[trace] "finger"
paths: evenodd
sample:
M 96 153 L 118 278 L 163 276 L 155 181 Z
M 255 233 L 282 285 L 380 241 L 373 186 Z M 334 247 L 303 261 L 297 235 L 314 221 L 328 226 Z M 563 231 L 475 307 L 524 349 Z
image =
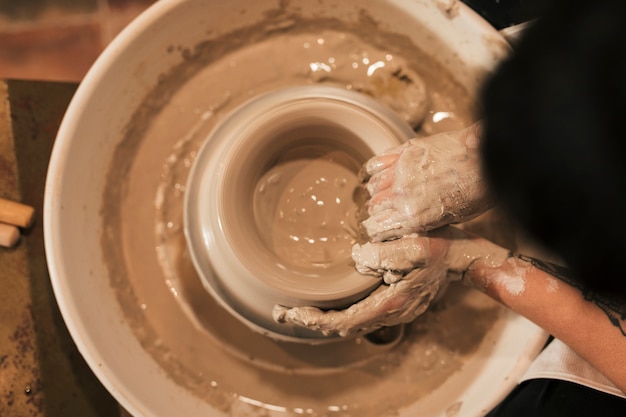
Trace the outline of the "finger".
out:
M 414 269 L 419 266 L 423 266 L 427 264 L 430 257 L 430 239 L 414 235 L 391 241 L 374 243 L 370 242 L 361 245 L 357 244 L 352 247 L 352 257 L 356 264 L 357 270 L 382 271 L 409 271 Z
M 413 229 L 413 221 L 395 209 L 391 209 L 383 210 L 367 218 L 361 223 L 363 228 L 372 241 L 382 241 L 392 239 L 399 238 L 412 233 L 416 233 L 422 231 Z
M 399 238 L 414 233 L 421 233 L 433 230 L 448 224 L 450 220 L 448 216 L 440 214 L 441 212 L 435 207 L 431 207 L 416 214 L 407 215 L 398 210 L 394 203 L 389 208 L 381 207 L 381 210 L 374 212 L 367 218 L 361 222 L 362 228 L 372 241 L 381 241 Z
M 274 312 L 281 312 L 274 315 L 276 321 L 301 327 L 320 332 L 326 336 L 334 334 L 344 337 L 352 335 L 362 330 L 369 330 L 369 326 L 364 329 L 364 323 L 370 321 L 375 317 L 367 310 L 354 316 L 354 311 L 358 305 L 354 305 L 345 310 L 338 311 L 334 310 L 325 311 L 315 307 L 308 306 L 287 308 L 287 307 L 278 305 L 274 307 Z
M 287 307 L 280 305 L 275 305 L 273 309 L 273 317 L 276 322 L 283 323 L 293 324 L 313 330 L 321 330 L 324 323 L 325 312 L 316 307 L 309 306 L 299 307 Z
M 392 185 L 395 178 L 395 173 L 393 169 L 387 169 L 373 175 L 369 179 L 365 184 L 365 186 L 371 197 L 378 193 L 386 189 L 390 189 Z
M 367 203 L 367 211 L 370 216 L 375 215 L 378 213 L 394 208 L 395 194 L 391 188 L 388 188 L 377 193 L 370 198 Z
M 384 271 L 382 275 L 384 283 L 389 285 L 392 284 L 396 283 L 404 279 L 405 278 L 405 274 L 401 272 L 396 271 L 392 271 L 388 270 L 390 271 Z
M 404 295 L 404 303 L 401 313 L 394 319 L 400 323 L 408 323 L 424 313 L 428 308 L 439 291 L 442 280 L 445 274 L 441 275 L 441 270 L 431 270 L 427 268 L 423 269 L 417 269 L 408 274 L 409 275 L 395 285 L 399 292 Z
M 319 331 L 325 335 L 337 334 L 344 337 L 363 332 L 373 331 L 389 322 L 393 325 L 398 324 L 393 316 L 403 315 L 402 306 L 406 304 L 406 295 L 400 296 L 389 286 L 381 286 L 367 297 L 344 310 L 334 310 L 324 311 L 314 307 L 295 307 L 291 308 L 280 306 L 274 306 L 274 316 L 278 322 L 291 324 L 312 330 Z
M 395 164 L 399 157 L 400 151 L 401 153 L 401 148 L 394 148 L 389 151 L 371 158 L 365 163 L 359 174 L 361 181 L 367 181 L 368 178 L 390 167 Z

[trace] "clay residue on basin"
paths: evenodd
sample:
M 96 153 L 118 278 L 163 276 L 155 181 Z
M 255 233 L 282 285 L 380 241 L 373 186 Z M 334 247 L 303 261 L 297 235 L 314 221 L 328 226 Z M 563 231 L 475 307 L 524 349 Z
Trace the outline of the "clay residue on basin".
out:
M 291 14 L 287 20 L 279 13 L 263 23 L 198 45 L 195 51 L 186 53 L 186 61 L 164 76 L 137 111 L 115 153 L 107 179 L 102 212 L 102 245 L 114 289 L 136 337 L 169 377 L 216 408 L 233 416 L 267 415 L 376 416 L 393 415 L 439 387 L 460 370 L 488 335 L 496 332 L 501 309 L 478 293 L 455 287 L 439 305 L 407 327 L 405 339 L 392 347 L 374 344 L 361 337 L 325 346 L 307 346 L 276 342 L 252 332 L 228 314 L 204 291 L 190 260 L 182 231 L 183 207 L 186 180 L 197 151 L 213 127 L 229 111 L 256 94 L 290 85 L 325 83 L 363 91 L 392 106 L 423 135 L 463 127 L 471 122 L 471 98 L 454 80 L 450 74 L 403 37 L 382 31 L 367 17 L 354 25 L 327 18 L 303 19 Z

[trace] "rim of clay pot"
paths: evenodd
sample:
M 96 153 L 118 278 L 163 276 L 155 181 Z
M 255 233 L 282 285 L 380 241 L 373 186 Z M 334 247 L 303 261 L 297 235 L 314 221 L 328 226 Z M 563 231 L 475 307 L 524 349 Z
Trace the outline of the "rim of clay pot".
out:
M 292 157 L 314 157 L 330 152 L 338 151 L 349 157 L 343 164 L 356 175 L 359 168 L 370 157 L 405 141 L 415 134 L 410 126 L 392 111 L 369 96 L 342 88 L 315 85 L 284 88 L 260 95 L 237 108 L 211 132 L 197 155 L 188 180 L 185 204 L 185 234 L 192 259 L 206 289 L 232 314 L 254 329 L 275 338 L 306 342 L 333 338 L 289 325 L 276 323 L 272 318 L 272 308 L 277 304 L 288 306 L 311 305 L 326 309 L 344 307 L 364 297 L 380 284 L 380 279 L 357 273 L 348 251 L 345 259 L 323 268 L 288 265 L 274 251 L 268 237 L 272 229 L 255 215 L 253 197 L 258 181 L 276 164 Z

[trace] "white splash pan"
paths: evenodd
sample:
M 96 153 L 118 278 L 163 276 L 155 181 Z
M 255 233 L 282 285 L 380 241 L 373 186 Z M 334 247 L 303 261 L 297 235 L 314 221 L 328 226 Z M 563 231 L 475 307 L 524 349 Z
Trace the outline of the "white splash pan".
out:
M 45 245 L 53 288 L 63 317 L 76 344 L 92 370 L 122 406 L 135 416 L 221 416 L 225 415 L 176 384 L 142 348 L 127 323 L 111 286 L 101 247 L 101 223 L 99 215 L 105 178 L 114 149 L 121 139 L 131 116 L 144 97 L 158 82 L 159 75 L 184 59 L 178 54 L 168 53 L 167 47 L 173 44 L 191 48 L 207 37 L 207 26 L 216 34 L 249 24 L 265 11 L 278 8 L 282 1 L 258 1 L 162 0 L 146 11 L 122 32 L 102 54 L 79 87 L 63 121 L 52 153 L 46 185 L 44 208 Z M 329 14 L 338 13 L 349 4 L 357 4 L 395 31 L 409 37 L 447 67 L 454 68 L 460 65 L 466 69 L 455 73 L 458 81 L 471 91 L 475 90 L 484 76 L 508 49 L 498 32 L 458 1 L 403 1 L 399 0 L 347 2 L 325 2 L 301 2 L 302 10 L 315 9 L 323 3 Z M 521 317 L 511 314 L 507 323 L 491 350 L 493 354 L 478 365 L 464 371 L 470 382 L 457 397 L 439 391 L 401 412 L 401 416 L 481 416 L 511 390 L 542 346 L 545 333 Z M 385 23 L 386 11 L 392 8 L 401 10 L 403 19 Z M 454 404 L 463 404 L 458 411 Z

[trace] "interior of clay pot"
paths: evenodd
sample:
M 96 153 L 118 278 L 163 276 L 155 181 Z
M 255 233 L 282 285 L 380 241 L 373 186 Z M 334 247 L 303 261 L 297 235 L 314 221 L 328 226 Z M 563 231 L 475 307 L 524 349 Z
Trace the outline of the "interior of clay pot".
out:
M 364 192 L 358 185 L 358 170 L 371 156 L 403 143 L 414 134 L 413 129 L 389 109 L 366 95 L 329 86 L 301 86 L 277 90 L 256 98 L 233 111 L 209 136 L 199 153 L 189 178 L 186 197 L 185 230 L 192 257 L 207 289 L 237 317 L 263 333 L 287 340 L 308 342 L 334 338 L 273 321 L 271 313 L 274 305 L 296 306 L 310 305 L 322 308 L 342 308 L 362 298 L 380 284 L 380 279 L 357 274 L 351 256 L 351 247 L 358 239 L 359 208 L 364 202 Z

